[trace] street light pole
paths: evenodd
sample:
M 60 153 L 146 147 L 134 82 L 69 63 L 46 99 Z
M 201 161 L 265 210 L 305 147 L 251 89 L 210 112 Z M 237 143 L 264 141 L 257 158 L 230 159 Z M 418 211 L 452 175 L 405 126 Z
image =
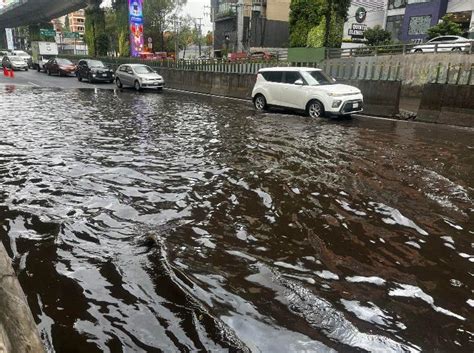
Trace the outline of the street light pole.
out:
M 198 27 L 199 25 L 198 30 L 198 43 L 199 53 L 199 57 L 201 57 L 201 38 L 202 34 L 201 31 L 201 27 L 202 23 L 201 25 L 202 18 L 197 18 L 195 19 L 199 21 Z

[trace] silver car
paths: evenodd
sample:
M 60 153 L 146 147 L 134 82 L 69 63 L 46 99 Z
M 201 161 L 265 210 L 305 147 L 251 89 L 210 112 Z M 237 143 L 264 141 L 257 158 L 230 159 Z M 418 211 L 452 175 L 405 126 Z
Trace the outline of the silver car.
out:
M 139 64 L 124 64 L 119 66 L 115 74 L 117 79 L 115 79 L 117 87 L 121 88 L 124 86 L 131 86 L 135 88 L 135 90 L 139 91 L 143 88 L 155 88 L 160 91 L 162 90 L 165 84 L 163 77 L 154 70 L 147 65 Z
M 456 52 L 469 51 L 471 45 L 474 45 L 473 41 L 460 36 L 450 35 L 445 36 L 439 36 L 434 38 L 423 44 L 418 45 L 414 46 L 411 52 L 414 53 L 419 53 L 423 52 L 432 53 L 436 51 L 439 52 Z

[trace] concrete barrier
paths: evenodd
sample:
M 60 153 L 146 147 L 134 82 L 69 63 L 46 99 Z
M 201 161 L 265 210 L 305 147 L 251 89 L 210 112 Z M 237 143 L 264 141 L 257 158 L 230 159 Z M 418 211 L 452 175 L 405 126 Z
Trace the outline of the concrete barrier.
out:
M 351 85 L 359 88 L 364 96 L 364 114 L 376 116 L 391 117 L 396 116 L 399 112 L 401 85 L 401 81 L 389 81 L 367 80 L 347 80 L 345 81 L 339 81 L 339 82 Z
M 252 74 L 218 73 L 212 72 L 187 71 L 172 69 L 160 68 L 159 72 L 164 76 L 167 87 L 195 92 L 206 93 L 221 96 L 245 99 L 251 99 L 252 90 L 255 83 L 256 76 Z M 362 92 L 364 96 L 364 112 L 369 115 L 384 116 L 396 116 L 399 112 L 399 107 L 401 84 L 399 81 L 389 81 L 349 80 L 340 82 L 358 87 Z
M 11 265 L 11 261 L 2 243 L 0 241 L 0 353 L 44 353 L 45 351 L 39 336 L 37 328 L 30 310 L 28 306 L 26 298 Z
M 474 85 L 431 84 L 426 84 L 423 90 L 420 106 L 416 120 L 419 121 L 462 126 L 469 127 L 474 127 Z

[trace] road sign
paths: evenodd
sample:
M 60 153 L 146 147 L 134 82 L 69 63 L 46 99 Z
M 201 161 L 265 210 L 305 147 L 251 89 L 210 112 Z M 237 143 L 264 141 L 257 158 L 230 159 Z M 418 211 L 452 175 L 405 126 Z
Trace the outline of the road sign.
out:
M 63 37 L 66 38 L 70 38 L 79 39 L 80 37 L 80 33 L 78 32 L 63 32 Z
M 152 43 L 152 41 L 153 41 L 151 37 L 148 38 L 148 43 Z
M 55 31 L 51 29 L 40 29 L 40 33 L 42 36 L 49 37 L 55 37 L 56 35 L 56 31 Z
M 148 43 L 148 48 L 151 49 L 152 49 L 153 46 L 151 42 Z

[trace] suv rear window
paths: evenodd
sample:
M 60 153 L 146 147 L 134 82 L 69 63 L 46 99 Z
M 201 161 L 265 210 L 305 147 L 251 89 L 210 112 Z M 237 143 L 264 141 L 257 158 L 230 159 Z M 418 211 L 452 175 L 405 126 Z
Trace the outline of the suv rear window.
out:
M 276 82 L 281 83 L 282 81 L 283 72 L 279 71 L 265 71 L 260 73 L 262 74 L 262 75 L 266 81 L 272 82 Z

